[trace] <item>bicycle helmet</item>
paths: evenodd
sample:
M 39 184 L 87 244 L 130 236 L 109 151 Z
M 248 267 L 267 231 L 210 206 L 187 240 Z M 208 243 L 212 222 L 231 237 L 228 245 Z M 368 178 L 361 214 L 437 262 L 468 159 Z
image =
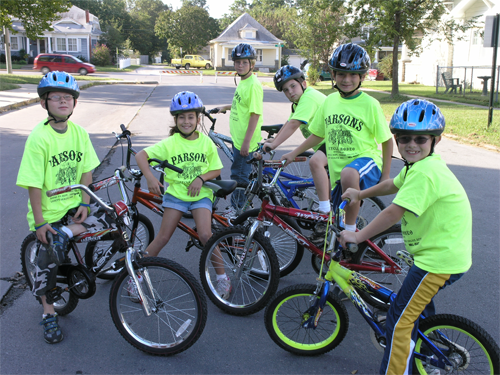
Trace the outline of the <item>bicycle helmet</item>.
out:
M 341 71 L 361 74 L 365 74 L 371 66 L 370 58 L 365 49 L 358 45 L 351 43 L 344 44 L 336 48 L 331 57 L 328 63 L 330 68 L 335 71 Z
M 46 93 L 53 91 L 67 92 L 72 95 L 74 99 L 78 99 L 80 92 L 79 86 L 74 77 L 67 73 L 63 71 L 54 71 L 46 74 L 41 80 L 38 85 L 37 90 L 39 97 L 41 97 Z
M 433 103 L 426 100 L 418 99 L 413 99 L 403 103 L 397 108 L 390 121 L 390 129 L 393 134 L 430 134 L 436 136 L 438 136 L 442 134 L 445 128 L 445 119 L 438 107 Z
M 187 91 L 183 91 L 176 94 L 172 99 L 170 107 L 170 113 L 174 116 L 184 112 L 194 111 L 198 113 L 202 112 L 203 108 L 204 108 L 203 104 L 201 100 L 197 95 L 192 92 Z
M 273 77 L 274 84 L 277 90 L 281 92 L 284 84 L 290 80 L 295 80 L 300 83 L 299 79 L 305 80 L 304 73 L 299 69 L 293 66 L 289 65 L 285 65 L 278 70 L 275 74 L 274 79 Z
M 231 55 L 231 59 L 234 61 L 244 59 L 255 60 L 256 58 L 256 52 L 254 48 L 250 45 L 245 43 L 240 43 L 233 48 Z

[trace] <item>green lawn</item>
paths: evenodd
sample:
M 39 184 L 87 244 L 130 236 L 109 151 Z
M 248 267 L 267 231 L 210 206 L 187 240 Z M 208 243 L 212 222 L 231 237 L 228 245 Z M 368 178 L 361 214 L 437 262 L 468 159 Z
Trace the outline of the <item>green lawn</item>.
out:
M 18 88 L 20 87 L 19 84 L 33 84 L 38 85 L 43 75 L 39 74 L 30 75 L 0 74 L 0 91 L 8 90 Z M 86 76 L 74 75 L 75 79 L 79 81 L 93 81 L 100 80 L 98 81 L 111 80 L 115 80 L 110 78 L 98 78 L 90 76 Z
M 95 67 L 97 72 L 130 72 L 142 67 L 139 65 L 132 65 L 126 68 L 122 69 L 117 68 L 115 65 L 111 65 L 109 66 L 103 66 L 105 67 L 97 66 Z

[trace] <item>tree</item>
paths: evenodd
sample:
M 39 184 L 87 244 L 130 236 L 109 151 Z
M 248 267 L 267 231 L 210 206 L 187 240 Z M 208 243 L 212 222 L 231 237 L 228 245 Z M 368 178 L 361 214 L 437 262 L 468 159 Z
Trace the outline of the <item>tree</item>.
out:
M 41 0 L 2 0 L 0 11 L 0 26 L 5 34 L 7 71 L 12 74 L 11 66 L 10 45 L 9 35 L 12 30 L 13 32 L 12 19 L 17 17 L 23 24 L 27 37 L 31 39 L 36 39 L 46 30 L 50 30 L 52 22 L 58 18 L 58 13 L 67 11 L 68 5 L 66 0 L 53 0 L 49 1 Z
M 273 6 L 266 4 L 261 4 L 253 7 L 249 12 L 251 16 L 271 33 L 279 39 L 285 40 L 288 47 L 294 47 L 294 42 L 286 39 L 287 31 L 290 27 L 295 27 L 295 17 L 297 13 L 295 9 L 285 5 Z
M 229 25 L 233 23 L 236 19 L 244 13 L 249 12 L 252 7 L 251 3 L 249 3 L 245 0 L 235 0 L 231 5 L 229 9 L 229 13 L 225 13 L 219 20 L 219 23 L 221 31 L 225 30 Z
M 156 35 L 160 37 L 168 40 L 170 50 L 172 51 L 182 47 L 183 52 L 190 54 L 195 54 L 211 40 L 217 36 L 219 32 L 219 26 L 217 20 L 209 16 L 208 11 L 198 6 L 184 5 L 176 11 L 171 11 L 163 12 L 159 17 L 156 23 L 155 28 Z
M 393 73 L 391 97 L 399 96 L 398 75 L 398 48 L 401 43 L 405 43 L 410 51 L 417 53 L 423 40 L 436 32 L 451 42 L 455 38 L 463 38 L 462 32 L 474 25 L 474 20 L 469 20 L 459 24 L 455 20 L 443 18 L 447 11 L 445 3 L 441 0 L 348 0 L 349 22 L 346 22 L 346 31 L 351 37 L 360 36 L 365 40 L 367 49 L 372 49 L 380 45 L 393 45 Z

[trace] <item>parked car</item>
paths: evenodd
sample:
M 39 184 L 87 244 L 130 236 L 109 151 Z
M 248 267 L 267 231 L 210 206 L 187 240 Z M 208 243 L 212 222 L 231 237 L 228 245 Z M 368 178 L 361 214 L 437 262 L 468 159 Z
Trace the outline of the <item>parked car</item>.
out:
M 187 55 L 180 59 L 172 59 L 171 64 L 178 70 L 182 65 L 187 71 L 190 67 L 199 68 L 211 69 L 212 67 L 211 61 L 205 59 L 201 56 L 197 55 Z
M 322 81 L 327 80 L 331 80 L 331 75 L 329 70 L 327 70 L 323 69 L 320 74 L 319 80 Z M 311 65 L 312 64 L 308 63 L 304 66 L 303 71 L 306 78 L 307 78 L 307 72 L 309 68 Z
M 60 71 L 64 71 L 70 73 L 78 73 L 82 75 L 85 75 L 89 73 L 93 73 L 96 71 L 94 65 L 89 63 L 85 63 L 76 57 L 70 55 L 64 54 L 39 54 L 35 59 L 33 69 L 41 72 L 46 75 L 48 72 L 57 70 Z

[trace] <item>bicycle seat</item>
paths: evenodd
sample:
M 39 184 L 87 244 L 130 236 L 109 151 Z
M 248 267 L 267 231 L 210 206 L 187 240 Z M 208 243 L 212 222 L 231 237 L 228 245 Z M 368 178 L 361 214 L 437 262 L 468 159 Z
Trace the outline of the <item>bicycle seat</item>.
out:
M 261 126 L 261 131 L 264 131 L 268 133 L 269 137 L 271 137 L 275 134 L 278 133 L 281 128 L 282 128 L 283 124 L 278 124 L 274 125 Z
M 236 186 L 237 186 L 237 182 L 233 180 L 211 180 L 205 182 L 204 185 L 205 186 L 213 190 L 215 196 L 220 198 L 224 197 L 228 195 L 235 190 Z

